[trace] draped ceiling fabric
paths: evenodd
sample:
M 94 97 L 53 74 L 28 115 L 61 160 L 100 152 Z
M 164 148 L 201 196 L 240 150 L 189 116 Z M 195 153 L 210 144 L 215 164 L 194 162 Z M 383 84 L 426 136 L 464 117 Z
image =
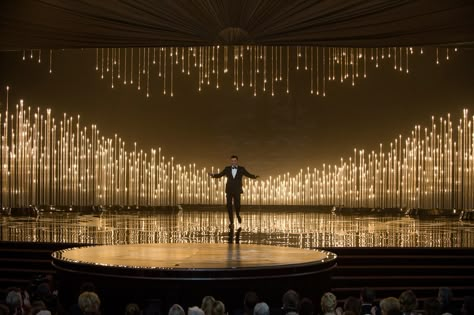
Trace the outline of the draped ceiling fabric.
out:
M 0 50 L 45 49 L 107 47 L 200 46 L 222 44 L 292 45 L 339 46 L 352 47 L 422 46 L 437 45 L 474 47 L 474 0 L 468 0 L 250 0 L 36 0 L 2 0 L 0 4 Z

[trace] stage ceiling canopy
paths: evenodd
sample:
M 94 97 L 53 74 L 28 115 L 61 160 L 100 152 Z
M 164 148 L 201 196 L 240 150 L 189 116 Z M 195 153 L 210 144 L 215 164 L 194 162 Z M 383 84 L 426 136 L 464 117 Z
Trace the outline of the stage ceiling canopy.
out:
M 288 0 L 94 0 L 65 1 L 61 0 L 13 0 L 0 2 L 0 50 L 47 49 L 105 47 L 144 47 L 230 45 L 301 45 L 355 47 L 430 46 L 474 47 L 474 0 L 413 0 L 391 1 L 369 0 L 332 0 L 328 1 Z

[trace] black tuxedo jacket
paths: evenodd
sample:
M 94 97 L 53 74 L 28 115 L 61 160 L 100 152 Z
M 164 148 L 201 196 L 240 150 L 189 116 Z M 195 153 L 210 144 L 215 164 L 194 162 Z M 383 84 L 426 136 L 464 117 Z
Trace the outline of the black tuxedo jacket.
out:
M 227 177 L 226 189 L 226 193 L 240 194 L 243 193 L 242 186 L 242 176 L 246 176 L 253 179 L 257 179 L 255 175 L 251 174 L 242 166 L 238 166 L 237 171 L 235 178 L 232 175 L 232 167 L 227 165 L 220 173 L 216 174 L 212 174 L 212 178 L 219 178 L 225 176 Z

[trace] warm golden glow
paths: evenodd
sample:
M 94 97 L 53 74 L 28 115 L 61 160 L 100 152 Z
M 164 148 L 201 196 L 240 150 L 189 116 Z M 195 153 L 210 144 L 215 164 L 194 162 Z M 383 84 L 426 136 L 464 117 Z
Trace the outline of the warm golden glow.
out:
M 150 84 L 150 76 L 162 79 L 162 94 L 174 97 L 174 81 L 178 74 L 191 74 L 192 70 L 197 71 L 197 90 L 201 91 L 207 86 L 220 87 L 220 80 L 228 74 L 233 80 L 233 88 L 238 91 L 248 86 L 255 97 L 259 93 L 269 93 L 273 96 L 279 94 L 290 93 L 291 80 L 297 75 L 306 76 L 307 89 L 310 94 L 314 94 L 313 80 L 316 80 L 316 95 L 326 96 L 326 82 L 350 80 L 352 87 L 356 85 L 358 78 L 367 78 L 367 67 L 369 63 L 378 69 L 382 63 L 394 62 L 392 69 L 409 74 L 409 56 L 414 54 L 413 47 L 363 48 L 340 47 L 294 46 L 222 46 L 202 46 L 198 47 L 150 47 L 127 48 L 96 48 L 95 69 L 101 79 L 109 79 L 111 88 L 122 82 L 121 77 L 124 76 L 123 85 L 134 84 L 133 77 L 137 76 L 136 89 L 145 91 L 146 97 L 151 97 L 153 88 Z M 37 63 L 41 63 L 41 50 L 30 50 L 30 59 L 34 59 L 37 53 Z M 52 50 L 49 50 L 49 72 L 52 73 Z M 436 64 L 440 63 L 440 54 L 444 54 L 436 47 Z M 450 48 L 446 48 L 444 61 L 450 61 Z M 26 61 L 26 51 L 23 51 L 22 60 Z M 423 49 L 421 48 L 418 55 L 423 56 Z M 322 84 L 321 92 L 319 84 L 321 80 Z M 358 75 L 363 68 L 363 75 Z M 141 88 L 146 83 L 146 89 Z M 456 48 L 451 52 L 457 52 Z
M 442 220 L 399 216 L 356 216 L 336 215 L 327 212 L 323 213 L 303 209 L 299 211 L 290 207 L 290 211 L 271 211 L 271 208 L 256 208 L 250 207 L 244 209 L 240 242 L 246 244 L 259 244 L 296 247 L 302 248 L 342 247 L 472 247 L 474 240 L 472 229 L 466 228 L 466 224 L 454 218 L 447 218 Z M 231 236 L 228 229 L 227 213 L 216 210 L 212 207 L 185 207 L 179 212 L 155 211 L 124 211 L 117 213 L 113 211 L 102 211 L 100 215 L 94 214 L 59 212 L 43 212 L 38 218 L 26 220 L 24 217 L 4 216 L 0 224 L 2 241 L 27 242 L 55 242 L 93 244 L 136 244 L 159 243 L 227 243 Z M 234 240 L 238 231 L 234 231 Z
M 75 119 L 64 114 L 58 122 L 54 119 L 49 109 L 44 113 L 39 108 L 35 110 L 25 106 L 22 100 L 10 114 L 7 89 L 7 103 L 4 114 L 0 112 L 1 130 L 1 205 L 8 207 L 35 205 L 65 205 L 86 206 L 97 205 L 146 206 L 188 204 L 222 204 L 225 200 L 224 191 L 225 181 L 208 178 L 209 169 L 176 163 L 173 157 L 167 159 L 159 149 L 151 149 L 148 153 L 137 148 L 136 142 L 130 151 L 120 137 L 105 138 L 94 124 L 89 128 L 81 126 L 79 116 Z M 319 205 L 333 205 L 349 207 L 390 208 L 406 207 L 411 208 L 450 208 L 465 209 L 474 207 L 474 181 L 472 169 L 474 162 L 474 118 L 465 110 L 455 127 L 450 115 L 437 121 L 433 116 L 430 127 L 422 128 L 418 125 L 405 140 L 401 135 L 387 146 L 381 144 L 378 151 L 354 150 L 354 154 L 348 159 L 341 158 L 339 165 L 324 165 L 319 168 L 307 168 L 294 175 L 287 173 L 261 180 L 245 182 L 246 192 L 242 198 L 245 204 Z M 212 167 L 210 171 L 214 173 L 220 170 Z

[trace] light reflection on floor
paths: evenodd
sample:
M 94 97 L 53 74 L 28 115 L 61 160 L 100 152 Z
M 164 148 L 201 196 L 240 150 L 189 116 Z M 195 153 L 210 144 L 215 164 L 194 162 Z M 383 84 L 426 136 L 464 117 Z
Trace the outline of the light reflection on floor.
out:
M 243 223 L 240 230 L 230 231 L 227 225 L 227 214 L 223 211 L 193 211 L 186 210 L 177 212 L 131 212 L 116 214 L 109 212 L 98 214 L 58 213 L 42 213 L 38 218 L 5 216 L 0 216 L 0 240 L 7 241 L 83 243 L 88 244 L 125 244 L 169 242 L 175 243 L 221 243 L 230 241 L 243 243 L 287 246 L 304 248 L 327 247 L 474 247 L 474 224 L 460 221 L 453 217 L 427 218 L 416 218 L 401 216 L 380 216 L 336 215 L 328 213 L 298 212 L 244 211 L 243 216 Z

